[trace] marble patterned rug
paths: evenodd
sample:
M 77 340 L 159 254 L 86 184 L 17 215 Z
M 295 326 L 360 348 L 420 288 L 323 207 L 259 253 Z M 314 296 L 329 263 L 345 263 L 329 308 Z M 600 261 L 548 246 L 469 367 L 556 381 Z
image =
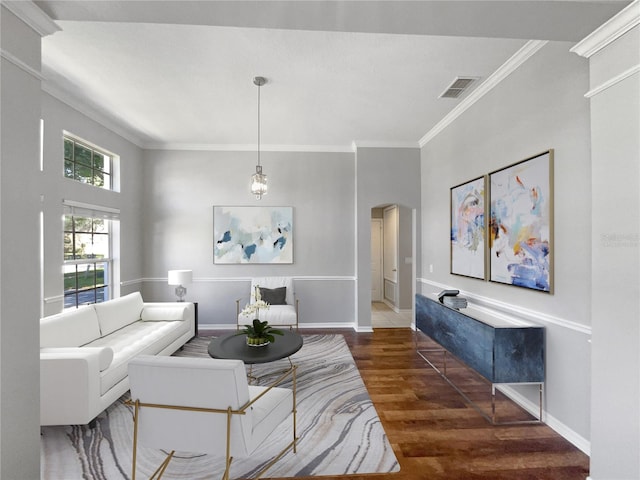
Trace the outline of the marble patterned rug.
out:
M 285 477 L 399 472 L 399 465 L 386 436 L 379 418 L 346 343 L 341 335 L 304 335 L 304 347 L 290 359 L 298 366 L 297 387 L 299 439 L 297 453 L 289 452 L 265 473 L 267 477 Z M 86 425 L 76 426 L 42 427 L 41 444 L 41 479 L 52 480 L 113 480 L 130 478 L 133 424 L 131 408 L 122 403 L 128 398 L 128 393 L 98 417 L 93 429 Z M 222 458 L 209 455 L 182 454 L 171 461 L 164 478 L 189 480 L 220 478 L 223 472 Z M 290 431 L 280 427 L 269 437 L 267 447 L 247 458 L 233 459 L 231 478 L 249 478 L 290 440 Z M 139 448 L 137 478 L 148 478 L 165 457 L 161 451 Z M 207 349 L 210 337 L 199 337 L 189 342 L 182 351 L 175 353 L 180 356 L 208 356 Z M 268 375 L 262 381 L 268 381 L 269 373 L 288 366 L 288 360 L 253 367 L 253 375 Z

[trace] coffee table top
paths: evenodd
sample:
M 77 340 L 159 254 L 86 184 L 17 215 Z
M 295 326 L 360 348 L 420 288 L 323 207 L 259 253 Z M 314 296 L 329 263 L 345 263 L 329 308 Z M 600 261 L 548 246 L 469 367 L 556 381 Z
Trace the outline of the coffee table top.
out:
M 241 360 L 246 364 L 253 364 L 266 363 L 282 359 L 290 356 L 297 352 L 303 345 L 303 340 L 301 335 L 289 330 L 283 330 L 283 336 L 275 335 L 276 341 L 264 347 L 253 347 L 246 345 L 246 335 L 236 335 L 236 332 L 213 338 L 209 345 L 208 350 L 209 355 L 213 358 L 224 359 L 237 359 Z

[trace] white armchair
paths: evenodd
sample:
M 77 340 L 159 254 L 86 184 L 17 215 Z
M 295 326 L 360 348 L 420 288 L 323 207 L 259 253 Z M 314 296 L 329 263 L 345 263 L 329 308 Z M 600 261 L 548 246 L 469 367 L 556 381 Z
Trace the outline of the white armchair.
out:
M 293 279 L 290 277 L 262 277 L 251 279 L 251 293 L 253 294 L 257 286 L 261 289 L 262 299 L 270 304 L 269 309 L 259 311 L 259 320 L 265 321 L 274 326 L 287 326 L 298 329 L 299 321 L 299 301 L 296 297 L 293 285 Z M 247 316 L 241 314 L 240 298 L 236 302 L 238 328 L 245 325 L 251 325 L 255 315 Z
M 276 427 L 288 420 L 292 422 L 292 441 L 258 474 L 257 479 L 291 448 L 296 452 L 296 433 L 295 366 L 288 370 L 269 387 L 248 386 L 245 367 L 242 361 L 186 357 L 164 357 L 140 355 L 131 360 L 128 367 L 131 390 L 130 404 L 134 406 L 134 423 L 132 480 L 136 479 L 136 462 L 138 445 L 170 452 L 151 478 L 160 479 L 165 471 L 175 451 L 193 452 L 224 456 L 225 466 L 224 480 L 228 480 L 232 457 L 246 457 L 262 444 Z M 293 389 L 275 387 L 288 376 L 292 377 Z

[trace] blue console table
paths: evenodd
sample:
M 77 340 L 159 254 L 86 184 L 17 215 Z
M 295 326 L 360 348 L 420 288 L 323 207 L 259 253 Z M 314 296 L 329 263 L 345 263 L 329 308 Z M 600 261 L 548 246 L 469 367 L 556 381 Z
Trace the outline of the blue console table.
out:
M 539 386 L 539 411 L 538 418 L 532 422 L 540 423 L 542 418 L 542 394 L 545 377 L 544 364 L 544 327 L 517 325 L 488 316 L 481 319 L 448 307 L 436 300 L 416 294 L 416 327 L 444 348 L 445 356 L 445 365 L 444 370 L 437 368 L 429 357 L 433 350 L 419 350 L 418 352 L 429 364 L 488 420 L 497 425 L 495 407 L 495 389 L 498 384 L 534 384 Z M 487 414 L 471 401 L 446 375 L 446 351 L 476 372 L 491 384 L 492 394 L 491 415 Z M 529 421 L 509 423 L 532 423 Z

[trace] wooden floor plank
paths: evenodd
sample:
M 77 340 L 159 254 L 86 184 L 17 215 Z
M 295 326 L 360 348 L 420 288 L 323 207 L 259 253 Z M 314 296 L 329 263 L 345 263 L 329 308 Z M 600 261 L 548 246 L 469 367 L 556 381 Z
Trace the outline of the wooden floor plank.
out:
M 302 330 L 301 333 L 340 333 L 345 337 L 401 467 L 400 472 L 392 474 L 362 475 L 343 476 L 349 480 L 370 480 L 378 478 L 398 480 L 584 480 L 589 474 L 589 457 L 546 425 L 492 426 L 473 408 L 416 353 L 416 348 L 437 348 L 436 344 L 421 333 L 417 334 L 408 329 L 376 329 L 373 333 L 358 333 L 348 330 Z M 468 387 L 480 395 L 486 386 L 470 372 L 466 381 L 464 368 L 459 367 L 456 374 L 466 382 Z M 341 477 L 305 477 L 309 480 L 322 480 Z M 519 409 L 506 399 L 514 413 Z

